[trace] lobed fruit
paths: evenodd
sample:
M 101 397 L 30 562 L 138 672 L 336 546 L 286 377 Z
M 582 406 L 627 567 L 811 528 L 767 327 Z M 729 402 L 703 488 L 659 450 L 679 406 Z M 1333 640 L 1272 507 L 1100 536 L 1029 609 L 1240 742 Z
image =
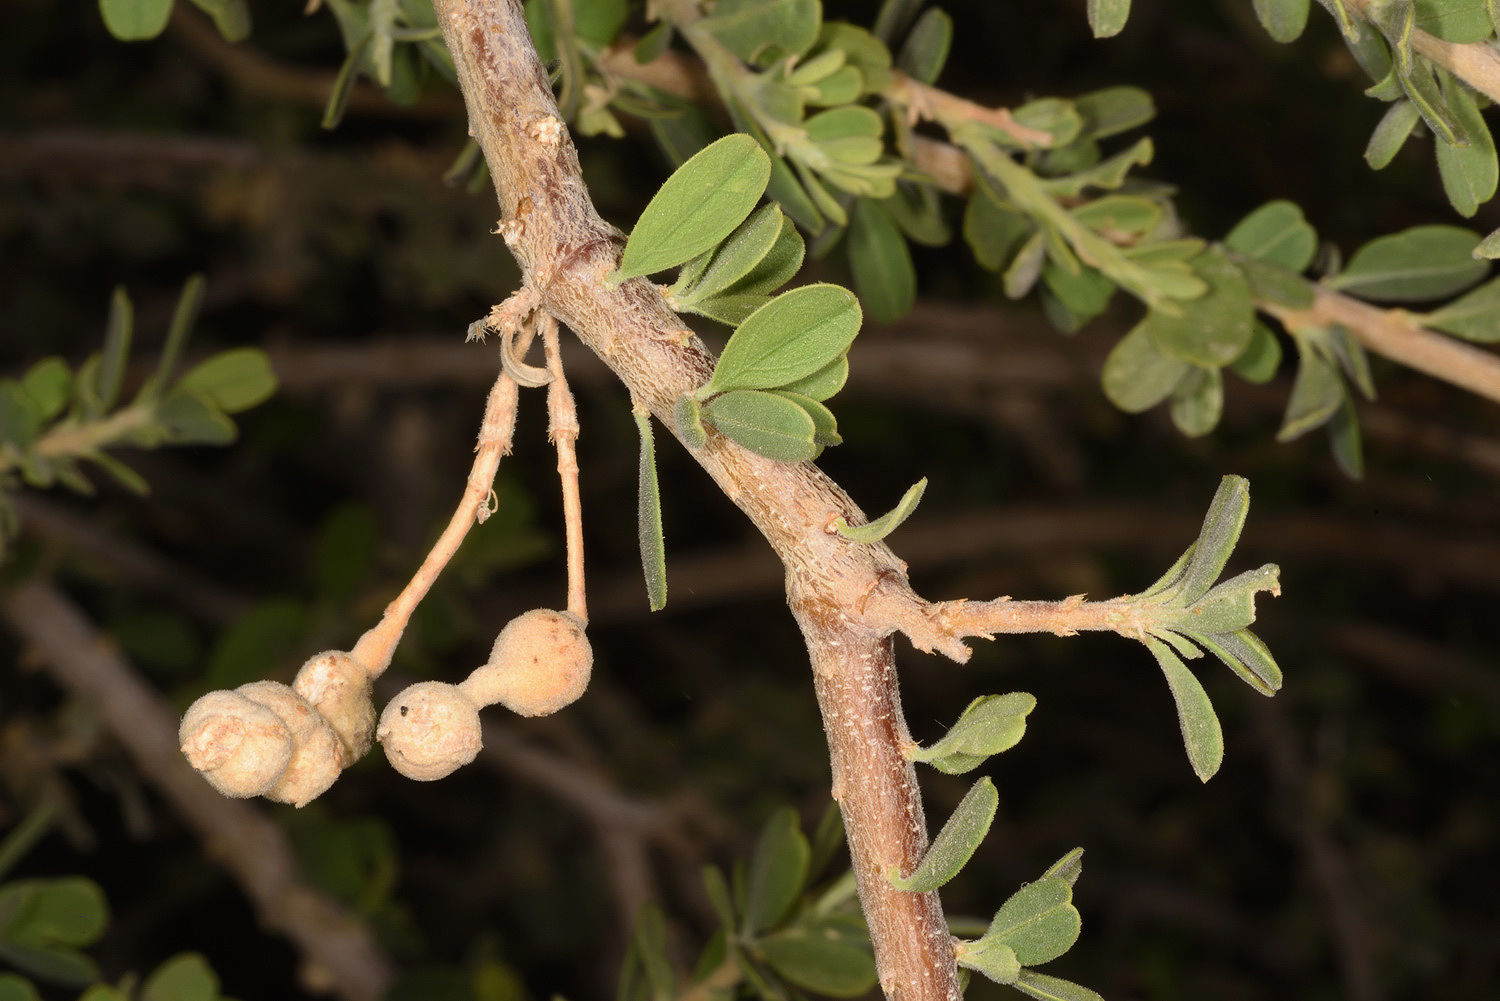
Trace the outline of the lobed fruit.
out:
M 594 657 L 581 620 L 569 612 L 535 608 L 511 620 L 498 635 L 488 661 L 460 686 L 464 693 L 480 705 L 500 703 L 523 717 L 549 715 L 576 701 L 587 689 Z
M 180 748 L 187 760 L 223 795 L 233 798 L 247 798 L 268 792 L 280 779 L 293 757 L 294 739 L 289 727 L 272 709 L 237 692 L 220 690 L 207 693 L 192 704 L 184 716 L 179 729 Z
M 292 686 L 328 723 L 340 739 L 342 746 L 342 765 L 347 768 L 369 751 L 373 737 L 376 719 L 372 696 L 371 678 L 368 670 L 346 651 L 325 651 L 308 659 L 299 671 Z
M 279 717 L 290 733 L 292 741 L 292 755 L 278 781 L 263 793 L 267 798 L 300 807 L 327 790 L 337 778 L 343 768 L 343 744 L 328 722 L 300 695 L 282 682 L 258 681 L 241 686 L 237 692 L 252 701 L 261 704 Z

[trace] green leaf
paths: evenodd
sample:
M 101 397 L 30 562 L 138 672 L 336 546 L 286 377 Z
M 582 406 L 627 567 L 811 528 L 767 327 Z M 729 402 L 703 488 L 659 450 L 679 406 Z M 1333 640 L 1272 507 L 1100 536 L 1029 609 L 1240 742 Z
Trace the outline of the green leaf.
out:
M 1294 309 L 1305 309 L 1311 306 L 1314 300 L 1314 292 L 1311 283 L 1292 271 L 1280 266 L 1263 262 L 1252 258 L 1243 258 L 1237 262 L 1242 270 L 1254 296 L 1258 299 L 1267 301 Z
M 702 412 L 700 404 L 691 396 L 685 395 L 677 399 L 674 408 L 674 425 L 679 436 L 690 448 L 697 449 L 704 447 L 708 441 L 702 421 Z
M 185 344 L 195 324 L 202 304 L 205 283 L 202 274 L 194 274 L 186 281 L 175 307 L 155 373 L 142 387 L 137 400 L 149 402 L 156 400 L 169 384 Z
M 1471 256 L 1478 241 L 1478 235 L 1467 229 L 1444 225 L 1424 225 L 1375 239 L 1364 245 L 1355 253 L 1342 273 L 1325 280 L 1327 287 L 1360 297 L 1380 301 L 1400 302 L 1432 300 L 1459 292 L 1480 280 L 1488 270 L 1488 264 Z
M 1282 672 L 1264 643 L 1246 629 L 1222 634 L 1190 633 L 1191 639 L 1201 645 L 1238 675 L 1244 681 L 1262 695 L 1269 697 L 1281 688 L 1283 679 Z
M 373 37 L 370 31 L 364 30 L 348 47 L 347 54 L 334 79 L 320 124 L 325 130 L 332 130 L 338 126 L 346 109 L 349 96 L 365 62 L 372 45 Z M 341 5 L 334 5 L 335 12 L 341 9 Z
M 164 30 L 173 5 L 173 0 L 99 0 L 99 7 L 105 26 L 112 36 L 122 41 L 135 41 L 152 39 Z
M 961 968 L 971 969 L 1000 984 L 1009 985 L 1014 983 L 1021 971 L 1020 963 L 1014 952 L 1008 945 L 996 939 L 985 938 L 977 941 L 960 941 L 956 948 L 956 961 Z
M 1160 665 L 1175 701 L 1183 740 L 1193 771 L 1203 783 L 1215 774 L 1222 763 L 1223 741 L 1220 724 L 1210 701 L 1200 682 L 1164 642 L 1147 635 L 1143 641 Z
M 1080 847 L 1076 847 L 1067 853 L 1046 870 L 1042 878 L 1056 878 L 1061 879 L 1073 886 L 1082 873 L 1084 849 Z
M 820 402 L 808 396 L 782 389 L 769 392 L 789 400 L 801 407 L 814 422 L 814 441 L 820 448 L 842 444 L 842 439 L 837 430 L 837 420 L 829 409 Z
M 1231 362 L 1242 353 L 1252 338 L 1254 311 L 1250 288 L 1241 269 L 1218 248 L 1210 248 L 1193 261 L 1194 272 L 1210 285 L 1207 293 L 1193 301 L 1176 304 L 1180 315 L 1170 315 L 1160 309 L 1151 309 L 1142 323 L 1158 349 L 1175 358 L 1205 367 L 1220 367 Z
M 949 56 L 953 33 L 953 20 L 942 8 L 934 6 L 924 11 L 918 19 L 907 37 L 897 61 L 900 68 L 913 78 L 930 85 L 937 80 Z
M 1087 0 L 1087 15 L 1091 30 L 1096 38 L 1103 38 L 1115 36 L 1123 29 L 1130 11 L 1130 0 Z
M 846 353 L 860 327 L 860 309 L 857 299 L 848 290 L 830 284 L 815 284 L 794 289 L 771 300 L 748 317 L 730 339 L 718 361 L 711 380 L 698 395 L 734 389 L 774 388 L 806 378 Z
M 1282 360 L 1282 349 L 1274 332 L 1258 319 L 1255 323 L 1251 342 L 1242 353 L 1231 365 L 1232 369 L 1245 380 L 1257 384 L 1269 382 L 1276 374 Z
M 1279 595 L 1278 567 L 1271 563 L 1256 569 L 1244 572 L 1218 585 L 1190 606 L 1178 612 L 1163 617 L 1163 621 L 1172 628 L 1186 633 L 1232 633 L 1247 627 L 1255 621 L 1254 599 L 1258 592 L 1264 590 Z
M 638 474 L 638 533 L 641 558 L 650 610 L 656 611 L 665 607 L 667 591 L 665 556 L 660 494 L 656 466 L 653 433 L 648 412 L 642 408 L 632 410 L 640 437 L 640 450 Z
M 225 413 L 235 413 L 257 406 L 274 394 L 278 382 L 265 352 L 256 348 L 239 348 L 220 353 L 192 368 L 178 381 L 177 388 L 200 394 Z
M 861 93 L 878 93 L 890 85 L 892 61 L 890 52 L 882 41 L 865 28 L 843 22 L 830 22 L 821 26 L 815 51 L 842 51 L 846 58 L 846 68 L 855 68 L 862 80 Z
M 769 252 L 759 261 L 752 270 L 726 291 L 726 295 L 735 296 L 765 295 L 774 292 L 796 275 L 801 266 L 805 252 L 805 245 L 795 226 L 789 218 L 784 218 L 776 240 Z
M 1219 369 L 1193 366 L 1173 391 L 1170 412 L 1174 425 L 1186 436 L 1195 437 L 1207 434 L 1216 426 L 1222 413 L 1223 399 L 1222 377 Z
M 1240 536 L 1249 509 L 1249 484 L 1243 476 L 1227 475 L 1222 478 L 1206 514 L 1202 527 L 1184 567 L 1176 592 L 1176 600 L 1186 604 L 1196 602 L 1205 595 L 1221 573 Z
M 1348 329 L 1340 325 L 1335 325 L 1327 329 L 1327 350 L 1331 352 L 1349 380 L 1355 384 L 1367 399 L 1375 399 L 1375 390 L 1367 356 L 1363 348 Z
M 184 445 L 191 444 L 224 445 L 232 442 L 236 435 L 235 425 L 212 401 L 202 394 L 186 388 L 176 388 L 157 405 L 154 415 L 156 424 L 161 431 L 165 442 Z
M 998 805 L 998 794 L 991 779 L 986 776 L 974 784 L 929 847 L 922 861 L 910 875 L 903 877 L 894 865 L 887 873 L 888 880 L 899 889 L 910 892 L 928 892 L 939 888 L 953 878 L 969 860 L 982 841 L 994 818 Z
M 1060 330 L 1070 333 L 1075 332 L 1088 322 L 1103 313 L 1116 289 L 1115 283 L 1092 267 L 1081 267 L 1077 274 L 1071 274 L 1048 259 L 1041 270 L 1045 293 L 1055 298 L 1044 299 L 1044 305 L 1054 304 L 1056 308 L 1048 313 Z
M 232 42 L 239 42 L 247 39 L 251 31 L 251 14 L 245 0 L 191 0 L 194 4 L 210 16 L 223 39 Z
M 791 225 L 778 205 L 766 205 L 758 209 L 712 252 L 706 255 L 704 268 L 690 277 L 686 268 L 676 287 L 681 289 L 673 295 L 680 303 L 689 303 L 722 293 L 747 276 L 770 254 L 777 243 L 784 225 Z
M 723 137 L 698 152 L 669 177 L 645 208 L 628 238 L 619 269 L 610 276 L 613 281 L 654 273 L 682 263 L 715 246 L 731 234 L 750 213 L 765 191 L 770 175 L 770 159 L 752 137 L 738 133 Z
M 1446 41 L 1459 44 L 1479 43 L 1488 39 L 1493 30 L 1493 24 L 1486 9 L 1485 0 L 1414 0 L 1415 16 L 1415 26 Z
M 925 477 L 910 486 L 893 510 L 861 526 L 849 526 L 841 515 L 832 523 L 839 534 L 856 542 L 867 543 L 877 542 L 887 536 L 908 518 L 920 502 L 928 484 Z
M 1300 363 L 1282 425 L 1277 434 L 1277 441 L 1290 441 L 1327 422 L 1345 398 L 1336 369 L 1315 352 L 1305 347 L 1299 339 Z
M 770 53 L 781 55 L 799 55 L 807 50 L 817 38 L 821 19 L 819 0 L 720 0 L 712 16 L 699 21 L 699 27 L 713 34 L 740 58 L 748 62 L 756 62 L 760 56 Z
M 1237 224 L 1225 238 L 1225 244 L 1233 250 L 1250 257 L 1277 265 L 1295 273 L 1303 272 L 1311 263 L 1317 247 L 1316 232 L 1306 221 L 1300 208 L 1292 202 L 1280 200 L 1270 202 L 1253 211 Z
M 808 874 L 810 847 L 800 828 L 800 822 L 796 812 L 788 807 L 776 811 L 763 827 L 750 863 L 746 901 L 744 933 L 753 936 L 778 924 L 791 908 L 801 891 Z
M 1494 141 L 1471 91 L 1444 72 L 1441 76 L 1443 92 L 1448 109 L 1467 134 L 1469 141 L 1461 146 L 1444 141 L 1440 136 L 1435 138 L 1435 153 L 1444 190 L 1455 210 L 1462 216 L 1473 217 L 1479 206 L 1494 196 L 1500 177 L 1500 169 Z
M 980 186 L 968 200 L 963 221 L 963 235 L 977 261 L 984 267 L 994 271 L 1005 269 L 1016 257 L 1018 252 L 1035 231 L 1035 226 L 1028 217 L 1007 204 L 1000 204 L 989 194 L 984 186 Z
M 1295 41 L 1302 34 L 1308 20 L 1310 8 L 1310 0 L 1254 0 L 1254 9 L 1257 17 L 1262 25 L 1274 40 L 1284 43 Z
M 0 888 L 0 914 L 9 913 L 10 917 L 0 932 L 10 942 L 39 947 L 88 945 L 97 940 L 107 927 L 109 916 L 107 903 L 100 887 L 92 881 L 81 877 L 66 877 L 54 879 L 35 879 L 14 881 Z
M 1118 235 L 1138 237 L 1154 229 L 1163 219 L 1163 208 L 1159 202 L 1146 197 L 1134 195 L 1107 195 L 1087 202 L 1072 211 L 1073 218 L 1106 235 Z
M 48 357 L 32 365 L 20 382 L 21 388 L 29 399 L 30 408 L 38 422 L 46 422 L 58 416 L 66 407 L 71 395 L 73 378 L 71 371 L 60 357 Z
M 1131 169 L 1136 166 L 1147 166 L 1154 157 L 1154 145 L 1150 137 L 1143 137 L 1129 147 L 1094 166 L 1063 177 L 1051 177 L 1042 179 L 1042 187 L 1050 194 L 1058 198 L 1071 198 L 1080 196 L 1086 189 L 1093 188 L 1112 190 L 1120 188 L 1125 182 Z
M 203 957 L 195 953 L 186 953 L 170 959 L 157 968 L 146 980 L 142 988 L 141 1001 L 217 1001 L 219 985 L 218 979 Z
M 1494 279 L 1476 288 L 1465 295 L 1423 318 L 1424 325 L 1476 342 L 1489 343 L 1500 341 L 1500 279 Z
M 0 959 L 40 979 L 66 986 L 81 987 L 98 980 L 100 976 L 99 968 L 90 958 L 75 950 L 64 947 L 38 946 L 0 939 Z
M 703 408 L 704 419 L 733 441 L 762 456 L 781 462 L 801 462 L 813 458 L 819 450 L 815 422 L 799 404 L 781 396 L 754 390 L 734 390 L 714 397 Z
M 1015 109 L 1013 116 L 1016 121 L 1027 127 L 1048 133 L 1051 137 L 1051 144 L 1054 148 L 1067 145 L 1078 137 L 1083 127 L 1083 119 L 1071 101 L 1056 97 L 1046 97 L 1029 101 Z M 996 131 L 993 138 L 997 141 L 1007 143 L 1016 143 L 1015 137 Z
M 759 940 L 756 945 L 772 968 L 789 982 L 823 995 L 845 998 L 863 996 L 875 986 L 877 975 L 868 935 L 862 920 L 852 915 L 832 914 L 804 925 L 797 925 Z
M 715 866 L 706 865 L 701 869 L 706 893 L 723 930 L 728 933 L 733 933 L 738 926 L 736 918 L 730 889 L 722 871 Z
M 1415 105 L 1408 100 L 1399 100 L 1391 104 L 1371 135 L 1364 156 L 1370 167 L 1377 170 L 1382 169 L 1390 163 L 1409 137 L 1421 116 Z
M 1019 299 L 1031 290 L 1040 276 L 1047 259 L 1047 229 L 1038 229 L 1023 242 L 1002 275 L 1005 294 L 1011 299 Z
M 817 401 L 825 401 L 838 393 L 846 383 L 849 372 L 849 365 L 847 357 L 841 357 L 818 371 L 800 380 L 784 385 L 780 391 L 801 395 Z
M 0 973 L 0 1001 L 41 1001 L 40 996 L 31 982 L 20 976 L 12 973 Z
M 123 287 L 117 286 L 113 292 L 103 347 L 99 356 L 99 363 L 94 385 L 96 395 L 101 412 L 112 408 L 118 399 L 128 358 L 133 326 L 133 311 L 131 303 Z
M 1072 884 L 1064 879 L 1044 877 L 1021 888 L 1008 899 L 997 912 L 982 939 L 1002 942 L 1011 948 L 1023 966 L 1041 965 L 1063 955 L 1077 941 L 1081 928 L 1081 917 L 1072 902 Z
M 886 323 L 894 322 L 911 309 L 916 297 L 916 276 L 910 252 L 900 229 L 878 201 L 860 198 L 854 205 L 848 239 L 848 251 L 856 289 L 862 302 L 876 320 Z
M 934 185 L 924 182 L 899 181 L 892 196 L 880 202 L 911 241 L 927 246 L 946 246 L 952 239 L 951 228 L 946 220 L 941 196 Z
M 1105 1001 L 1100 995 L 1089 989 L 1069 981 L 1039 973 L 1032 970 L 1022 970 L 1013 986 L 1018 990 L 1039 1001 Z
M 1149 93 L 1139 88 L 1130 86 L 1116 86 L 1088 93 L 1073 99 L 1074 108 L 1085 121 L 1082 135 L 1095 139 L 1106 138 L 1142 126 L 1155 116 L 1154 103 Z
M 1015 692 L 1002 695 L 982 696 L 971 702 L 946 734 L 929 747 L 910 750 L 906 755 L 910 760 L 930 763 L 941 771 L 950 774 L 960 774 L 971 770 L 990 756 L 1006 751 L 1019 742 L 1025 732 L 1027 715 L 1035 708 L 1036 699 L 1028 693 Z
M 1169 356 L 1158 349 L 1147 328 L 1146 321 L 1142 321 L 1117 343 L 1105 360 L 1101 378 L 1105 395 L 1116 407 L 1128 413 L 1141 413 L 1166 399 L 1189 371 L 1189 364 Z

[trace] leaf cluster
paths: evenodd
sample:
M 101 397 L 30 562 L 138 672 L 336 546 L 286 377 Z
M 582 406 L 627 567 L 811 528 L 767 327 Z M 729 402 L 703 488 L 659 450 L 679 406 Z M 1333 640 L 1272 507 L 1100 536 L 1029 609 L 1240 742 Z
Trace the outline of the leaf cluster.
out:
M 21 378 L 0 380 L 0 544 L 16 525 L 4 495 L 22 484 L 42 489 L 58 484 L 87 495 L 95 489 L 83 470 L 83 462 L 92 463 L 129 490 L 145 494 L 149 488 L 141 476 L 106 450 L 121 446 L 153 448 L 165 445 L 226 444 L 235 438 L 237 428 L 229 415 L 258 405 L 274 392 L 277 382 L 264 352 L 246 347 L 215 354 L 180 374 L 176 368 L 195 321 L 202 296 L 202 280 L 196 276 L 188 282 L 174 312 L 160 356 L 153 371 L 128 403 L 121 400 L 133 334 L 133 308 L 123 288 L 113 292 L 102 348 L 75 369 L 56 356 L 37 361 Z
M 868 932 L 859 911 L 852 873 L 847 871 L 818 883 L 843 844 L 843 828 L 836 805 L 831 806 L 810 838 L 802 832 L 794 809 L 778 809 L 764 825 L 750 859 L 735 863 L 728 876 L 714 865 L 703 869 L 704 885 L 720 924 L 683 984 L 670 963 L 664 916 L 654 904 L 642 909 L 619 984 L 617 1001 L 670 1001 L 688 987 L 699 987 L 720 998 L 755 997 L 770 1001 L 801 1001 L 804 991 L 828 997 L 859 997 L 875 987 L 876 973 Z

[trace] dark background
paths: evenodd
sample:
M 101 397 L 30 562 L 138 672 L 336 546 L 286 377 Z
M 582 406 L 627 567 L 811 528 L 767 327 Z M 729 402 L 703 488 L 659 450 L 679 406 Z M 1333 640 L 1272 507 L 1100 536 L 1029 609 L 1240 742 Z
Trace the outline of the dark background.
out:
M 1363 483 L 1341 477 L 1320 433 L 1286 446 L 1273 442 L 1292 373 L 1258 389 L 1230 379 L 1224 423 L 1205 440 L 1183 440 L 1160 411 L 1132 418 L 1113 410 L 1096 386 L 1100 360 L 1138 311 L 1125 301 L 1073 339 L 1052 332 L 1032 303 L 1009 304 L 961 246 L 917 253 L 923 300 L 904 322 L 862 334 L 838 409 L 845 441 L 823 463 L 870 510 L 885 510 L 920 475 L 932 483 L 920 511 L 891 540 L 925 596 L 1104 597 L 1145 587 L 1191 539 L 1220 474 L 1248 475 L 1254 504 L 1234 570 L 1276 561 L 1286 596 L 1261 602 L 1258 629 L 1286 669 L 1286 689 L 1268 703 L 1211 663 L 1201 672 L 1223 718 L 1228 754 L 1219 777 L 1201 788 L 1185 762 L 1166 688 L 1145 650 L 1114 637 L 1022 638 L 981 645 L 966 668 L 901 648 L 904 696 L 915 737 L 930 740 L 975 694 L 1022 689 L 1041 700 L 1024 742 L 987 766 L 1002 793 L 996 828 L 945 900 L 949 912 L 983 915 L 1073 845 L 1087 846 L 1083 940 L 1054 970 L 1114 998 L 1494 998 L 1497 980 L 1499 679 L 1488 629 L 1500 584 L 1500 448 L 1493 404 L 1377 360 L 1378 403 L 1360 405 L 1368 461 Z M 184 278 L 204 272 L 208 295 L 194 351 L 258 344 L 272 353 L 284 390 L 244 418 L 236 447 L 123 454 L 154 488 L 139 499 L 101 480 L 98 496 L 28 495 L 25 558 L 57 578 L 179 710 L 204 689 L 290 675 L 311 652 L 350 645 L 409 574 L 461 492 L 494 355 L 462 344 L 463 328 L 514 287 L 491 200 L 440 183 L 465 131 L 457 94 L 436 86 L 414 108 L 355 107 L 335 133 L 319 129 L 322 95 L 343 53 L 331 17 L 260 4 L 253 39 L 237 57 L 188 6 L 158 41 L 125 46 L 107 37 L 92 4 L 10 3 L 0 58 L 0 374 L 55 353 L 76 364 L 99 344 L 111 288 L 122 283 L 136 302 L 138 357 L 150 360 Z M 665 436 L 659 436 L 672 598 L 665 613 L 648 615 L 635 552 L 635 440 L 625 393 L 591 357 L 573 353 L 597 669 L 588 697 L 558 718 L 505 724 L 507 732 L 661 813 L 647 891 L 666 905 L 685 960 L 712 929 L 696 867 L 741 856 L 774 806 L 790 801 L 813 823 L 827 802 L 828 768 L 800 637 L 784 607 L 778 570 L 747 524 Z M 1181 214 L 1195 232 L 1215 237 L 1264 200 L 1289 197 L 1345 254 L 1370 237 L 1419 223 L 1452 222 L 1425 140 L 1413 141 L 1386 172 L 1371 173 L 1360 154 L 1382 110 L 1321 9 L 1295 46 L 1271 43 L 1242 0 L 1141 2 L 1120 39 L 1093 42 L 1079 2 L 950 3 L 959 30 L 943 86 L 989 104 L 1133 82 L 1157 98 L 1155 176 L 1179 184 Z M 440 997 L 434 984 L 487 961 L 529 998 L 609 996 L 625 929 L 620 892 L 587 816 L 505 766 L 479 763 L 436 785 L 401 780 L 375 752 L 305 811 L 267 804 L 303 852 L 309 878 L 362 911 L 411 981 L 406 997 Z M 46 791 L 66 804 L 63 822 L 17 873 L 90 875 L 107 889 L 115 922 L 94 953 L 112 977 L 197 948 L 240 999 L 300 997 L 291 948 L 259 930 L 243 897 L 90 717 L 0 632 L 0 831 Z M 459 680 L 481 660 L 500 624 L 529 607 L 562 603 L 560 508 L 540 397 L 524 400 L 515 455 L 502 464 L 502 513 L 475 533 L 403 645 L 392 674 Z M 647 133 L 581 141 L 581 156 L 603 214 L 626 227 L 667 170 Z M 164 583 L 136 579 L 103 543 L 140 549 L 172 568 Z M 930 818 L 946 816 L 966 784 L 925 772 Z M 837 254 L 806 274 L 848 281 Z M 860 19 L 864 4 L 829 5 L 828 16 Z M 1489 205 L 1473 228 L 1500 225 Z

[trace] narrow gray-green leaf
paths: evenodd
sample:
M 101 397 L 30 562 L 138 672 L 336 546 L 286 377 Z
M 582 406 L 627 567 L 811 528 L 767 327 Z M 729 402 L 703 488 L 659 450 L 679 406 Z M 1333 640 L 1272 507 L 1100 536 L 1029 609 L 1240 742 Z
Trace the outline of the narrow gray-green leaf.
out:
M 193 274 L 186 282 L 176 304 L 154 376 L 148 384 L 152 397 L 162 392 L 169 383 L 184 346 L 196 322 L 203 298 L 205 286 L 202 274 Z M 143 395 L 148 390 L 143 387 Z
M 1013 985 L 1021 971 L 1020 963 L 1013 950 L 1003 942 L 987 938 L 971 942 L 960 942 L 956 950 L 956 960 L 960 967 L 978 972 L 995 982 L 1004 985 Z
M 879 202 L 861 197 L 856 201 L 851 217 L 847 246 L 856 289 L 862 302 L 876 320 L 886 323 L 894 322 L 911 309 L 916 297 L 916 276 L 910 252 L 903 233 Z
M 689 447 L 695 449 L 705 447 L 707 440 L 702 421 L 702 407 L 690 394 L 678 398 L 674 407 L 674 424 L 679 435 Z
M 1021 888 L 1005 902 L 996 914 L 983 938 L 1003 942 L 1011 948 L 1022 965 L 1031 966 L 1043 964 L 1064 954 L 1076 941 L 1081 929 L 1081 918 L 1072 903 L 1072 883 L 1060 878 L 1042 878 Z
M 99 0 L 99 9 L 105 25 L 112 36 L 123 41 L 135 41 L 151 39 L 160 34 L 165 27 L 173 6 L 173 0 Z
M 906 40 L 897 61 L 897 65 L 908 74 L 926 84 L 934 84 L 946 63 L 952 42 L 953 26 L 952 18 L 941 8 L 934 6 L 927 9 L 917 20 Z
M 1494 196 L 1500 177 L 1500 169 L 1493 137 L 1480 111 L 1472 92 L 1444 72 L 1442 89 L 1449 110 L 1468 134 L 1468 143 L 1462 146 L 1451 144 L 1437 137 L 1435 141 L 1435 153 L 1444 190 L 1454 208 L 1461 216 L 1472 217 L 1480 206 Z
M 858 301 L 850 291 L 830 284 L 815 284 L 788 291 L 765 304 L 747 318 L 728 342 L 703 393 L 740 389 L 775 388 L 805 378 L 845 354 L 859 330 L 861 315 Z
M 925 477 L 909 487 L 895 507 L 885 514 L 863 525 L 850 527 L 842 516 L 834 520 L 834 528 L 844 537 L 860 543 L 873 543 L 887 536 L 906 520 L 919 504 L 928 482 Z
M 1238 223 L 1225 238 L 1225 244 L 1241 254 L 1277 265 L 1297 273 L 1304 271 L 1310 264 L 1318 246 L 1316 232 L 1306 221 L 1300 208 L 1290 201 L 1278 200 L 1268 203 L 1253 211 Z
M 1013 986 L 1018 990 L 1039 1001 L 1105 1001 L 1098 993 L 1075 983 L 1029 970 L 1022 970 Z
M 1122 30 L 1128 18 L 1130 10 L 1130 0 L 1088 0 L 1087 14 L 1091 30 L 1096 38 L 1103 38 L 1115 36 Z
M 1306 348 L 1299 342 L 1300 363 L 1281 428 L 1277 434 L 1277 441 L 1290 441 L 1327 422 L 1343 401 L 1343 389 L 1336 369 L 1315 351 Z
M 1076 847 L 1067 853 L 1044 872 L 1042 878 L 1056 878 L 1064 880 L 1071 886 L 1075 884 L 1082 873 L 1084 848 Z
M 985 776 L 970 789 L 933 841 L 921 862 L 911 874 L 903 877 L 894 866 L 888 873 L 888 880 L 899 889 L 911 892 L 928 892 L 939 888 L 955 876 L 968 861 L 981 843 L 993 820 L 998 806 L 998 794 L 991 779 Z
M 1023 245 L 1035 232 L 1035 226 L 1027 216 L 1007 204 L 1001 204 L 992 197 L 984 186 L 979 186 L 967 202 L 962 225 L 963 235 L 977 261 L 984 267 L 993 271 L 999 271 L 1008 267 Z M 1036 265 L 1039 273 L 1040 265 L 1039 260 Z
M 1328 287 L 1372 300 L 1393 302 L 1426 301 L 1457 293 L 1479 281 L 1488 270 L 1488 264 L 1471 256 L 1479 238 L 1472 230 L 1446 225 L 1423 225 L 1372 240 L 1356 251 L 1343 272 L 1324 281 Z
M 632 410 L 640 436 L 640 450 L 638 476 L 638 536 L 643 570 L 650 610 L 655 612 L 666 605 L 667 587 L 660 495 L 653 436 L 649 412 L 642 408 Z
M 1200 599 L 1185 609 L 1163 616 L 1162 620 L 1167 626 L 1189 634 L 1204 633 L 1233 633 L 1248 627 L 1255 619 L 1255 598 L 1258 592 L 1266 591 L 1274 595 L 1279 594 L 1279 568 L 1274 564 L 1267 564 L 1259 568 L 1243 572 L 1216 586 Z
M 1254 0 L 1254 10 L 1259 21 L 1274 40 L 1284 43 L 1295 41 L 1303 33 L 1310 13 L 1310 0 Z
M 815 423 L 802 407 L 787 398 L 756 390 L 734 390 L 714 397 L 703 408 L 704 419 L 733 441 L 762 456 L 784 462 L 800 462 L 813 458 L 818 452 Z
M 1371 135 L 1364 156 L 1370 167 L 1377 170 L 1382 169 L 1389 164 L 1410 136 L 1420 117 L 1419 111 L 1411 101 L 1402 99 L 1391 104 Z
M 652 273 L 678 265 L 715 246 L 739 226 L 762 196 L 770 177 L 770 159 L 751 136 L 737 133 L 721 138 L 694 155 L 668 178 L 641 214 L 628 239 L 619 269 L 611 277 L 615 280 Z
M 1226 634 L 1193 634 L 1192 638 L 1222 662 L 1244 681 L 1262 695 L 1269 697 L 1282 687 L 1282 673 L 1262 642 L 1246 629 Z
M 118 398 L 128 357 L 133 328 L 133 311 L 131 302 L 123 287 L 117 286 L 113 293 L 103 346 L 101 351 L 95 389 L 100 406 L 105 410 L 112 408 Z
M 745 934 L 753 936 L 776 925 L 790 909 L 801 891 L 808 874 L 810 847 L 800 828 L 800 822 L 795 810 L 783 808 L 775 812 L 762 829 L 751 861 L 746 894 Z
M 1500 279 L 1494 279 L 1482 285 L 1424 318 L 1424 325 L 1476 342 L 1489 343 L 1500 341 Z
M 1142 640 L 1160 665 L 1176 704 L 1181 732 L 1188 757 L 1195 773 L 1204 783 L 1215 774 L 1221 765 L 1224 751 L 1222 732 L 1217 716 L 1202 685 L 1171 648 L 1160 640 L 1147 636 Z
M 1282 349 L 1274 331 L 1257 319 L 1251 342 L 1242 353 L 1230 366 L 1239 376 L 1252 383 L 1263 384 L 1270 381 L 1276 374 L 1282 360 Z
M 1209 589 L 1220 575 L 1240 536 L 1249 508 L 1249 481 L 1237 475 L 1225 475 L 1222 479 L 1211 502 L 1190 558 L 1184 568 L 1178 600 L 1189 604 L 1198 601 Z
M 675 293 L 678 302 L 687 303 L 717 295 L 748 276 L 774 249 L 787 219 L 778 205 L 766 205 L 757 210 L 711 253 L 698 273 L 690 276 L 684 271 L 687 280 L 678 279 L 682 292 Z
M 1149 409 L 1168 397 L 1189 370 L 1189 364 L 1169 356 L 1158 349 L 1143 321 L 1131 330 L 1111 351 L 1103 365 L 1102 382 L 1105 395 L 1114 405 L 1128 413 L 1138 413 Z
M 985 758 L 1009 749 L 1019 742 L 1026 730 L 1026 717 L 1036 706 L 1036 698 L 1028 693 L 1015 692 L 1002 695 L 981 696 L 972 701 L 945 735 L 928 747 L 907 751 L 907 757 L 913 761 L 934 762 L 952 755 L 961 755 L 965 772 Z

